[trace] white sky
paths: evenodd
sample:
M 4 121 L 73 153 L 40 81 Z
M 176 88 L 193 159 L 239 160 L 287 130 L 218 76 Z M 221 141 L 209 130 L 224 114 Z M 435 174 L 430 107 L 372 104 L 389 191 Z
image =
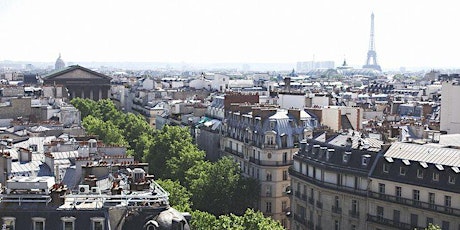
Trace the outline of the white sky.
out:
M 303 0 L 175 0 L 121 1 L 89 0 L 0 0 L 0 60 L 45 61 L 53 62 L 61 51 L 65 62 L 92 61 L 201 62 L 291 62 L 315 60 L 334 60 L 338 66 L 345 57 L 350 65 L 359 66 L 364 64 L 368 50 L 371 12 L 375 12 L 375 38 L 378 61 L 383 68 L 414 67 L 436 68 L 441 67 L 460 67 L 458 56 L 460 52 L 460 18 L 458 14 L 460 1 L 454 0 Z

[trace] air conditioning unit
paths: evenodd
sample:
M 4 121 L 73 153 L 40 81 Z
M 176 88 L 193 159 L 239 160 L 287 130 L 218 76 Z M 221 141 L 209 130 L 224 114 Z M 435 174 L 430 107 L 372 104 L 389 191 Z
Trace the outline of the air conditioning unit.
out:
M 90 189 L 89 185 L 79 185 L 79 188 L 78 193 L 81 194 L 89 194 L 90 190 Z
M 94 194 L 101 194 L 101 191 L 99 187 L 92 187 L 91 189 L 91 193 Z

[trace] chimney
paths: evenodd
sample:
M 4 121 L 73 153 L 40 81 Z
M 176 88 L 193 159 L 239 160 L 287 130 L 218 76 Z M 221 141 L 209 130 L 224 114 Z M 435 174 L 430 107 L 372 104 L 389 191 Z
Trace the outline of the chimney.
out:
M 50 153 L 45 153 L 45 163 L 50 169 L 52 174 L 55 175 L 55 169 L 54 160 L 54 156 Z
M 298 123 L 296 124 L 300 124 L 301 118 L 300 116 L 301 112 L 299 109 L 289 109 L 288 112 L 288 114 L 291 114 L 296 120 L 294 121 Z
M 64 196 L 67 192 L 68 190 L 66 186 L 62 184 L 54 184 L 50 192 L 51 198 L 52 199 L 51 201 L 52 205 L 59 206 L 63 205 L 65 200 L 65 199 L 60 196 Z
M 30 162 L 32 159 L 32 152 L 30 150 L 23 148 L 19 148 L 19 153 L 18 157 L 20 162 Z
M 285 88 L 285 90 L 289 92 L 291 91 L 291 84 L 290 86 L 291 81 L 291 77 L 287 76 L 284 78 Z

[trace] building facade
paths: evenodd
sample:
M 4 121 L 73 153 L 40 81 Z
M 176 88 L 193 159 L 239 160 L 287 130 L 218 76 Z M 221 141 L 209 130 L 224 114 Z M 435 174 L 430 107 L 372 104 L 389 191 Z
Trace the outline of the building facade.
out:
M 308 137 L 313 129 L 317 124 L 316 120 L 303 110 L 290 110 L 278 109 L 274 107 L 263 107 L 254 105 L 242 104 L 232 104 L 225 113 L 225 119 L 223 123 L 223 137 L 221 140 L 221 148 L 224 154 L 233 157 L 240 165 L 243 175 L 257 179 L 260 183 L 261 188 L 260 198 L 256 207 L 265 214 L 276 220 L 280 221 L 285 228 L 290 229 L 290 224 L 286 214 L 289 210 L 290 202 L 287 192 L 290 184 L 290 178 L 288 172 L 289 165 L 292 165 L 294 152 L 298 149 L 298 143 L 302 140 Z
M 368 174 L 377 155 L 380 150 L 381 142 L 363 138 L 355 131 L 350 134 L 329 136 L 324 133 L 301 144 L 301 149 L 294 156 L 294 164 L 289 171 L 292 179 L 291 190 L 292 197 L 291 202 L 292 216 L 292 229 L 314 229 L 318 230 L 325 229 L 368 229 L 366 221 L 367 205 L 367 190 L 369 183 Z
M 69 95 L 69 100 L 77 97 L 90 99 L 95 100 L 105 99 L 109 98 L 110 94 L 110 84 L 111 78 L 105 75 L 77 65 L 73 65 L 55 72 L 53 72 L 43 77 L 44 85 L 62 85 L 66 87 L 68 91 Z

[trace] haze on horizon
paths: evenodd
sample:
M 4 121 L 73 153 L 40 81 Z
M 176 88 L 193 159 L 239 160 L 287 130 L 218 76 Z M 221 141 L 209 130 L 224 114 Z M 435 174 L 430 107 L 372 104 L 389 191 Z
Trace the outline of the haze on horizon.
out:
M 268 0 L 263 1 L 227 0 L 218 1 L 208 0 L 129 1 L 49 0 L 1 0 L 0 5 L 0 23 L 2 30 L 0 41 L 0 60 L 53 62 L 60 52 L 66 62 L 92 61 L 101 62 L 174 62 L 197 63 L 283 63 L 314 60 L 318 61 L 331 60 L 340 65 L 345 58 L 350 65 L 359 67 L 364 64 L 368 50 L 371 12 L 375 13 L 375 39 L 378 62 L 384 69 L 404 67 L 446 68 L 460 67 L 456 57 L 460 50 L 460 33 L 456 28 L 458 3 L 452 0 L 440 1 L 352 0 L 348 1 L 334 0 L 317 1 L 293 0 L 282 1 Z

